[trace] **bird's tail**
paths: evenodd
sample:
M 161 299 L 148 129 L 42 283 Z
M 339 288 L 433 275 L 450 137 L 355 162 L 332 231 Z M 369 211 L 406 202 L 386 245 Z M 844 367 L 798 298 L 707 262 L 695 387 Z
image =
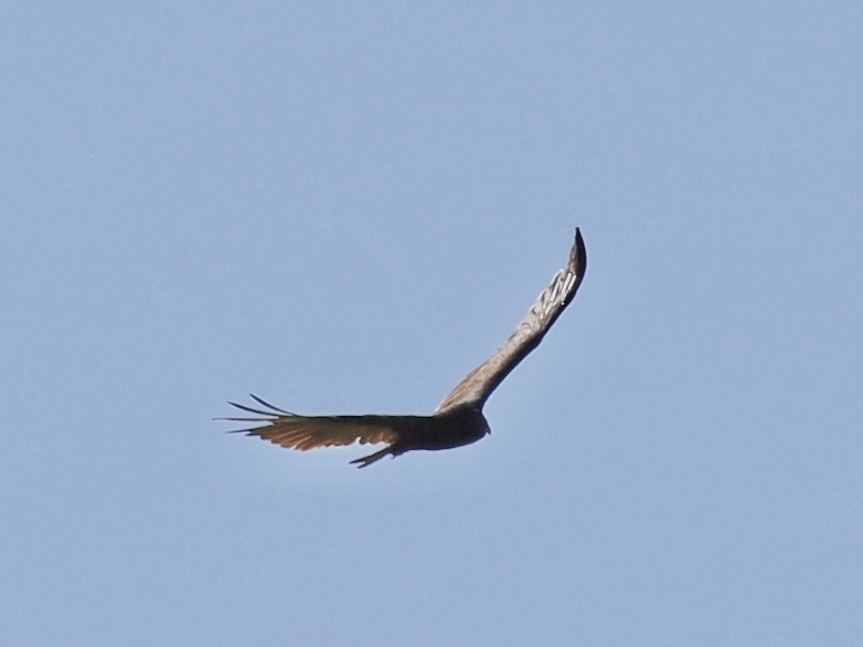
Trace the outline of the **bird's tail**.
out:
M 351 461 L 350 464 L 358 464 L 358 468 L 363 468 L 383 458 L 388 455 L 396 455 L 391 446 L 384 449 L 364 457 Z

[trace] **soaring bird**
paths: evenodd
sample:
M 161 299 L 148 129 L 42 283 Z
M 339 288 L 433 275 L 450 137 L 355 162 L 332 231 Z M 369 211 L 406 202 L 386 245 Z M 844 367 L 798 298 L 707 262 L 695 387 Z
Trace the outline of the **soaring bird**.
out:
M 219 418 L 223 420 L 247 422 L 264 425 L 229 432 L 259 437 L 278 445 L 303 451 L 319 447 L 374 443 L 388 443 L 388 447 L 350 462 L 363 468 L 389 455 L 395 457 L 412 450 L 437 450 L 454 448 L 476 442 L 491 431 L 482 409 L 488 397 L 502 381 L 540 342 L 549 329 L 574 297 L 583 279 L 586 267 L 586 251 L 580 230 L 576 227 L 575 238 L 566 266 L 556 272 L 549 285 L 539 296 L 507 341 L 489 358 L 468 374 L 445 398 L 431 416 L 396 415 L 360 415 L 306 416 L 288 412 L 252 395 L 258 406 L 249 406 L 232 402 L 228 404 L 255 416 Z

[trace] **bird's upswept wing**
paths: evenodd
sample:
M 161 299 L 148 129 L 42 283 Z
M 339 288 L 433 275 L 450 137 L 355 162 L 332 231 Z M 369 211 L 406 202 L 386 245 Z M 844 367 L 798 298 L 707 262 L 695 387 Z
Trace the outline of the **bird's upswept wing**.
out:
M 406 429 L 416 425 L 415 420 L 427 417 L 413 416 L 358 415 L 354 416 L 304 416 L 291 413 L 278 408 L 255 396 L 251 395 L 263 408 L 256 408 L 231 402 L 234 407 L 256 415 L 252 417 L 228 417 L 219 419 L 234 421 L 258 423 L 265 425 L 237 430 L 230 433 L 244 433 L 250 436 L 256 436 L 286 448 L 294 448 L 302 451 L 319 447 L 350 445 L 357 441 L 361 444 L 386 442 L 393 443 L 398 437 L 400 429 Z
M 549 286 L 541 293 L 515 331 L 496 353 L 468 374 L 446 397 L 435 412 L 441 412 L 465 403 L 471 403 L 481 406 L 492 392 L 520 361 L 538 345 L 548 330 L 574 297 L 584 276 L 586 265 L 586 250 L 578 227 L 567 265 L 554 275 Z

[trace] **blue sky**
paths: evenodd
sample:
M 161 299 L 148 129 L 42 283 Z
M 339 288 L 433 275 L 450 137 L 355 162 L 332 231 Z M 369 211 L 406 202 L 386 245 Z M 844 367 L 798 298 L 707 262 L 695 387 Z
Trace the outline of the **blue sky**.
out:
M 861 443 L 863 172 L 863 11 L 858 3 L 378 3 L 18 3 L 0 8 L 1 76 L 0 397 L 5 417 L 0 466 L 2 636 L 13 645 L 567 645 L 852 645 L 863 637 L 863 447 Z M 584 232 L 591 264 L 579 295 L 539 348 L 497 390 L 485 408 L 494 433 L 480 443 L 451 452 L 409 454 L 359 472 L 346 464 L 368 448 L 353 447 L 300 454 L 222 432 L 231 427 L 211 420 L 250 391 L 300 413 L 430 413 L 457 381 L 501 344 L 566 256 L 576 225 Z

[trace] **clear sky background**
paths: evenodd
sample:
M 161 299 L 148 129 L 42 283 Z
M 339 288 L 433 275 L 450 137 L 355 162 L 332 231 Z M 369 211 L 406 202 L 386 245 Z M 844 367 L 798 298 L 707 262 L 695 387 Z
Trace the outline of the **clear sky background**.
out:
M 3 98 L 0 104 L 0 400 L 4 417 L 0 459 L 0 634 L 7 645 L 859 645 L 863 639 L 863 80 L 863 10 L 859 2 L 606 3 L 54 3 L 6 3 L 0 11 Z M 252 392 L 302 413 L 430 413 L 456 382 L 501 344 L 567 255 L 576 225 L 584 231 L 590 262 L 580 293 L 541 345 L 494 394 L 485 408 L 494 433 L 478 444 L 450 452 L 409 454 L 359 472 L 346 464 L 368 446 L 297 453 L 225 432 L 231 425 L 210 420 Z

